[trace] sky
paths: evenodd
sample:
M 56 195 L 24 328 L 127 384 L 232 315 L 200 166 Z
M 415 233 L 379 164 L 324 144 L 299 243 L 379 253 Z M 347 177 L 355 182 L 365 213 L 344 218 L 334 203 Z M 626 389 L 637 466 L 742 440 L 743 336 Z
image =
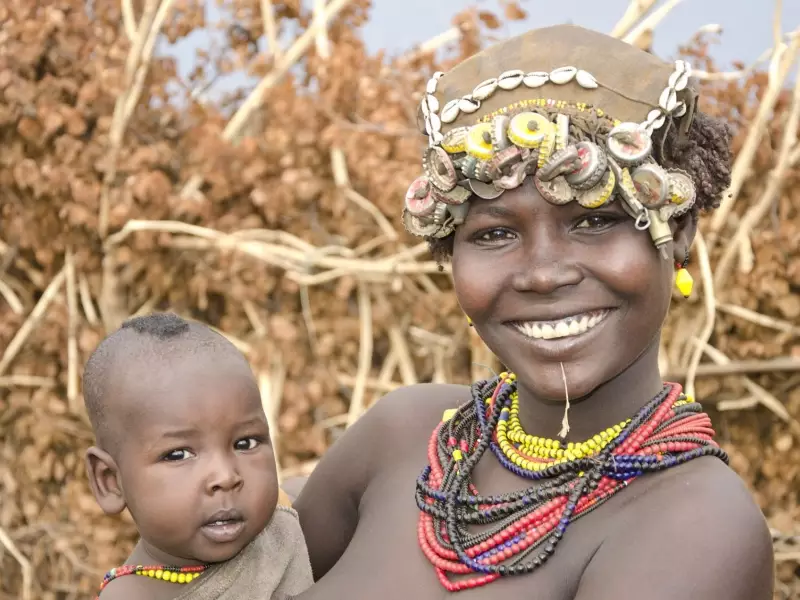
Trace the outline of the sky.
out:
M 749 64 L 774 45 L 772 23 L 776 4 L 771 0 L 681 0 L 656 29 L 653 46 L 655 53 L 666 60 L 674 58 L 678 47 L 688 41 L 699 28 L 712 24 L 721 26 L 722 32 L 711 52 L 719 68 L 727 70 L 735 59 Z M 501 13 L 500 0 L 373 0 L 372 16 L 361 32 L 369 48 L 375 50 L 384 49 L 389 55 L 397 55 L 427 41 L 450 28 L 452 15 L 472 6 Z M 496 33 L 503 37 L 511 36 L 532 28 L 562 23 L 570 23 L 609 33 L 628 7 L 628 0 L 521 0 L 520 4 L 529 15 L 525 21 L 512 23 Z M 185 75 L 192 69 L 196 49 L 208 47 L 210 37 L 203 33 L 195 33 L 174 47 L 162 48 L 162 52 L 177 58 L 179 72 Z M 800 0 L 782 0 L 782 31 L 786 33 L 800 28 Z M 248 88 L 254 85 L 239 74 L 217 82 L 211 96 L 243 86 Z M 212 23 L 219 15 L 214 2 L 208 0 L 207 20 Z M 303 5 L 310 6 L 313 0 L 302 0 Z M 668 1 L 658 0 L 657 6 Z

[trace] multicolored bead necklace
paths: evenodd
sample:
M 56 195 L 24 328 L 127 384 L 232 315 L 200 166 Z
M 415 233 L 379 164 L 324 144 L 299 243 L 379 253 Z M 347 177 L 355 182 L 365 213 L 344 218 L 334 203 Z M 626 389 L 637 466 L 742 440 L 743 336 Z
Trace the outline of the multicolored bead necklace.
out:
M 418 539 L 422 551 L 434 567 L 441 585 L 451 593 L 485 585 L 501 577 L 533 572 L 551 557 L 572 522 L 591 512 L 639 476 L 673 467 L 702 456 L 714 456 L 728 463 L 728 455 L 715 443 L 711 422 L 698 403 L 683 395 L 680 385 L 668 383 L 637 415 L 583 442 L 566 444 L 529 435 L 523 430 L 518 419 L 519 405 L 514 374 L 503 373 L 497 378 L 476 383 L 472 388 L 473 401 L 446 413 L 430 439 L 428 449 L 429 464 L 416 481 L 416 500 L 419 508 Z M 488 448 L 507 470 L 538 484 L 516 492 L 482 497 L 471 482 L 471 473 Z M 484 525 L 480 533 L 467 531 L 469 525 Z M 450 576 L 474 575 L 454 580 Z
M 95 600 L 99 600 L 99 595 L 110 582 L 123 576 L 132 575 L 138 575 L 173 583 L 183 584 L 192 582 L 208 569 L 208 565 L 179 567 L 164 565 L 143 566 L 139 565 L 125 565 L 111 570 L 105 575 Z

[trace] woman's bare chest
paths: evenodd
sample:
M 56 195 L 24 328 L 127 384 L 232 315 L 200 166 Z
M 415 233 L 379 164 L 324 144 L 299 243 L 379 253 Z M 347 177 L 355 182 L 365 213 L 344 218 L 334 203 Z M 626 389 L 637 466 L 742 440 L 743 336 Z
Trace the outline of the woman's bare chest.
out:
M 438 579 L 436 571 L 421 550 L 418 535 L 419 513 L 414 496 L 415 482 L 424 464 L 424 458 L 410 457 L 401 464 L 396 464 L 371 483 L 362 500 L 358 528 L 345 553 L 330 572 L 299 600 L 311 600 L 347 597 L 353 600 L 406 600 L 410 598 L 417 600 L 488 600 L 500 594 L 511 594 L 525 600 L 571 600 L 575 595 L 581 575 L 601 540 L 599 514 L 574 526 L 574 530 L 560 543 L 558 551 L 546 565 L 529 574 L 504 578 L 487 586 L 455 593 L 447 592 Z M 501 493 L 525 487 L 525 483 L 506 472 L 496 470 L 488 464 L 476 474 L 476 482 L 484 487 L 487 494 Z

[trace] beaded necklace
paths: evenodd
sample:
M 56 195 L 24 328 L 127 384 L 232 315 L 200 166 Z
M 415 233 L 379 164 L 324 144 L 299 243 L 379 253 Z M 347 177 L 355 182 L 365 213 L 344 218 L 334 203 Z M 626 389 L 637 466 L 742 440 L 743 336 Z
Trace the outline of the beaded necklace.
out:
M 700 405 L 681 393 L 680 385 L 669 383 L 637 415 L 583 442 L 566 444 L 525 434 L 518 420 L 519 407 L 514 374 L 503 373 L 497 378 L 476 383 L 472 388 L 473 401 L 446 412 L 430 439 L 428 447 L 429 464 L 417 479 L 415 496 L 419 510 L 418 541 L 425 556 L 434 567 L 441 586 L 452 592 L 483 586 L 499 578 L 533 572 L 551 557 L 572 522 L 591 512 L 639 476 L 673 467 L 702 456 L 715 456 L 727 463 L 728 455 L 714 442 L 710 418 L 702 411 Z M 488 449 L 507 470 L 538 484 L 519 491 L 493 496 L 481 496 L 471 481 L 472 471 Z M 468 525 L 484 525 L 480 533 L 467 531 Z M 451 575 L 470 577 L 452 580 Z
M 110 570 L 104 577 L 95 600 L 99 600 L 99 595 L 110 582 L 123 576 L 132 575 L 136 575 L 148 577 L 173 583 L 183 584 L 192 582 L 208 569 L 208 565 L 180 567 L 165 565 L 142 566 L 140 565 L 125 565 Z

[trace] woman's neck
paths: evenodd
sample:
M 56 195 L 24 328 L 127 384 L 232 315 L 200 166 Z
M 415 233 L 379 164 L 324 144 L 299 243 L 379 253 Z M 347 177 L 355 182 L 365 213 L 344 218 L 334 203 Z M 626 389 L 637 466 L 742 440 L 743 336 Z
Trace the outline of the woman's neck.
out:
M 658 366 L 658 337 L 648 349 L 627 369 L 582 398 L 570 398 L 570 407 L 568 415 L 570 430 L 564 441 L 582 441 L 614 425 L 634 416 L 640 409 L 657 395 L 663 386 Z M 565 402 L 556 402 L 539 398 L 520 383 L 518 388 L 519 398 L 519 419 L 526 433 L 555 439 L 562 427 L 565 407 Z

